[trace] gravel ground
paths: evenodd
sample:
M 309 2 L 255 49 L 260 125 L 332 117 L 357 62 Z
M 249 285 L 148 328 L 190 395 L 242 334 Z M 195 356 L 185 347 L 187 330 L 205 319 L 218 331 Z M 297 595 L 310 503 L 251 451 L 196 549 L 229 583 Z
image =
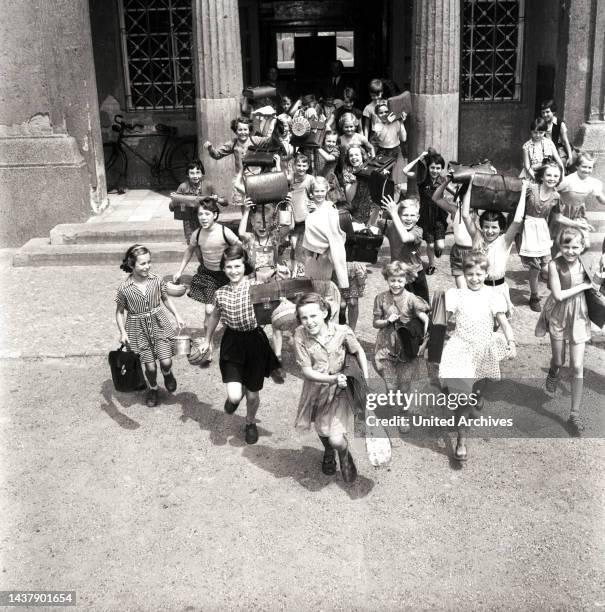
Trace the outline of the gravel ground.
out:
M 247 447 L 242 438 L 243 412 L 228 417 L 221 411 L 224 395 L 216 364 L 202 372 L 180 357 L 174 365 L 180 388 L 171 397 L 163 390 L 159 407 L 145 408 L 140 395 L 114 392 L 105 356 L 117 343 L 112 300 L 122 273 L 111 267 L 14 269 L 1 263 L 4 293 L 0 322 L 5 333 L 0 362 L 2 389 L 0 544 L 3 552 L 0 589 L 76 589 L 79 607 L 89 610 L 457 610 L 593 610 L 605 607 L 604 570 L 605 551 L 602 410 L 605 391 L 602 335 L 587 349 L 585 406 L 589 426 L 586 438 L 570 438 L 564 428 L 569 402 L 568 372 L 557 398 L 547 398 L 540 389 L 550 352 L 547 341 L 533 337 L 536 315 L 522 305 L 512 323 L 521 345 L 518 359 L 506 363 L 505 375 L 524 381 L 490 386 L 485 415 L 536 414 L 550 423 L 553 437 L 537 439 L 479 436 L 469 442 L 469 461 L 462 466 L 452 461 L 452 434 L 440 429 L 423 436 L 393 437 L 393 459 L 389 468 L 375 469 L 367 462 L 362 438 L 352 441 L 360 476 L 353 486 L 319 472 L 322 454 L 316 435 L 295 433 L 292 426 L 302 380 L 289 357 L 287 385 L 266 384 L 259 413 L 260 443 Z M 375 336 L 367 318 L 374 294 L 385 287 L 378 269 L 373 267 L 363 303 L 358 335 L 369 349 Z M 526 299 L 527 290 L 517 262 L 513 269 L 513 302 Z M 196 328 L 199 308 L 185 297 L 177 302 L 185 318 Z M 444 286 L 448 279 L 441 270 L 431 281 Z M 155 272 L 166 275 L 173 267 L 159 264 Z

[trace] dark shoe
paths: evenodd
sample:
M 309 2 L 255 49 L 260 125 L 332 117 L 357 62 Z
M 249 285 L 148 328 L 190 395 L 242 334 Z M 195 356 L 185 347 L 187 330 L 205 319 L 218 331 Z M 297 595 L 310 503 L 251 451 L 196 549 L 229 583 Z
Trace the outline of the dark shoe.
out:
M 145 398 L 146 405 L 149 407 L 154 407 L 157 405 L 158 401 L 158 390 L 156 389 L 150 389 L 150 387 L 147 391 Z
M 339 455 L 340 465 L 343 481 L 347 483 L 351 483 L 355 481 L 357 477 L 357 470 L 352 457 L 347 446 L 347 448 L 343 451 L 339 450 L 338 453 Z
M 224 409 L 225 413 L 229 414 L 233 414 L 237 409 L 239 405 L 239 403 L 234 403 L 230 401 L 227 399 L 224 404 Z
M 540 298 L 538 297 L 531 297 L 529 301 L 529 306 L 532 311 L 537 312 L 541 312 L 542 308 L 541 309 Z
M 177 382 L 172 372 L 168 372 L 170 373 L 164 375 L 164 379 L 165 387 L 170 393 L 173 393 L 177 388 Z
M 545 388 L 548 393 L 554 394 L 557 390 L 559 378 L 559 370 L 555 371 L 551 368 L 548 373 L 545 383 Z
M 335 453 L 334 449 L 326 449 L 323 456 L 322 465 L 322 470 L 323 474 L 328 475 L 334 475 L 336 472 L 336 464 Z
M 436 268 L 435 266 L 429 266 L 427 270 L 426 269 L 426 274 L 427 276 L 435 274 Z
M 245 429 L 245 440 L 247 444 L 255 444 L 258 440 L 259 436 L 257 427 L 254 423 L 252 424 L 246 424 Z

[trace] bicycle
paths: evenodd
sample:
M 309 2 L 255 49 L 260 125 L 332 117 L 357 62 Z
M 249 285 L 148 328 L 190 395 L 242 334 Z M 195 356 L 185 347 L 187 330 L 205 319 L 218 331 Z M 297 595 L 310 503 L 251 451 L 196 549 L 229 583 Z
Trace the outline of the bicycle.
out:
M 183 181 L 187 173 L 187 165 L 197 158 L 197 136 L 177 137 L 178 128 L 159 123 L 155 125 L 155 133 L 147 134 L 136 132 L 144 129 L 144 125 L 124 122 L 122 115 L 118 114 L 114 116 L 111 129 L 118 134 L 116 141 L 103 142 L 107 187 L 108 192 L 125 193 L 128 183 L 128 151 L 141 161 L 150 169 L 151 177 L 162 185 L 162 174 L 169 174 L 172 186 Z M 126 139 L 138 139 L 148 137 L 163 138 L 161 153 L 150 160 L 129 145 Z

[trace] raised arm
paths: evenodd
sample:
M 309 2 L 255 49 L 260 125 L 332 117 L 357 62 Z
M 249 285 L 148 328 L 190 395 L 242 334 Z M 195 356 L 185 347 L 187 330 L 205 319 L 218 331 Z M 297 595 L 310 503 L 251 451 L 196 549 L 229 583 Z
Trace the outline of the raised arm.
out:
M 563 120 L 560 125 L 560 137 L 567 156 L 567 166 L 571 166 L 573 163 L 573 153 L 571 145 L 569 141 L 567 128 Z
M 480 235 L 480 230 L 473 221 L 473 220 L 470 214 L 470 203 L 472 188 L 473 178 L 471 177 L 468 188 L 463 198 L 461 210 L 461 217 L 474 244 Z
M 451 181 L 451 177 L 448 175 L 435 191 L 432 197 L 432 201 L 439 206 L 439 207 L 452 215 L 455 215 L 457 208 L 456 204 L 449 201 L 445 198 L 445 191 Z M 466 190 L 470 192 L 470 188 Z
M 382 208 L 388 211 L 390 215 L 393 224 L 401 239 L 405 243 L 415 241 L 415 235 L 404 227 L 398 213 L 398 203 L 390 196 L 384 196 L 382 200 Z
M 412 168 L 414 168 L 419 161 L 429 154 L 427 151 L 423 151 L 418 157 L 414 159 L 410 162 L 404 167 L 403 172 L 409 177 L 414 177 L 416 173 L 412 172 Z
M 507 247 L 511 245 L 523 222 L 525 214 L 526 198 L 527 187 L 529 183 L 527 180 L 523 180 L 519 201 L 514 216 L 513 221 L 510 225 L 505 234 L 505 243 Z

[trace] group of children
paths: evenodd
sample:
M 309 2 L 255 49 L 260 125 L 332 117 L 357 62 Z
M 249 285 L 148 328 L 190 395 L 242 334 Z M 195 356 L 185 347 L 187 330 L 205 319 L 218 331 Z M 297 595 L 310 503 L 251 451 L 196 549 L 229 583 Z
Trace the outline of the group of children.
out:
M 337 450 L 343 479 L 352 483 L 357 473 L 346 436 L 353 432 L 353 412 L 344 367 L 347 355 L 353 355 L 366 380 L 368 376 L 367 358 L 354 333 L 366 279 L 365 263 L 352 261 L 347 247 L 352 234 L 363 227 L 370 235 L 379 232 L 388 238 L 391 261 L 382 268 L 387 289 L 374 298 L 373 326 L 377 329 L 373 365 L 389 390 L 410 390 L 418 360 L 401 338 L 415 336 L 421 352 L 426 345 L 439 298 L 431 304 L 427 276 L 431 276 L 442 253 L 449 215 L 455 234 L 449 262 L 455 286 L 444 293 L 446 317 L 456 323 L 444 348 L 438 371 L 443 386 L 454 392 L 482 394 L 484 380 L 500 378 L 500 360 L 517 355 L 510 319 L 513 308 L 505 277 L 507 261 L 518 234 L 518 251 L 529 270 L 530 308 L 541 311 L 535 334 L 551 336 L 552 357 L 545 390 L 555 392 L 568 341 L 573 374 L 570 426 L 580 431 L 584 344 L 591 338 L 584 291 L 592 287 L 580 259 L 591 229 L 585 218 L 585 200 L 592 193 L 604 204 L 603 185 L 591 176 L 594 160 L 584 152 L 575 161 L 577 170 L 562 180 L 562 159 L 546 155 L 538 167 L 532 147 L 523 147 L 529 161 L 517 209 L 508 216 L 494 211 L 477 212 L 471 209 L 472 180 L 460 204 L 445 196 L 448 183 L 444 158 L 433 150 L 425 151 L 402 170 L 409 177 L 417 176 L 420 165 L 426 170 L 419 179 L 419 197 L 386 196 L 376 203 L 358 170 L 376 150 L 396 157 L 405 138 L 404 117 L 385 119 L 378 84 L 371 82 L 373 101 L 360 115 L 369 117 L 360 132 L 358 116 L 353 110 L 354 92 L 345 90 L 345 112 L 330 115 L 341 135 L 327 130 L 323 144 L 303 153 L 289 145 L 289 119 L 301 113 L 327 121 L 311 95 L 289 108 L 284 99 L 285 118 L 274 120 L 270 141 L 278 134 L 275 167 L 287 175 L 290 190 L 284 202 L 256 205 L 245 192 L 243 157 L 252 144 L 249 121 L 243 117 L 234 122 L 235 140 L 216 149 L 207 142 L 208 152 L 217 159 L 233 153 L 237 163 L 233 200 L 244 207 L 237 234 L 219 222 L 219 197 L 199 188 L 201 163 L 191 164 L 188 181 L 178 191 L 198 193 L 197 227 L 191 231 L 181 264 L 173 279 L 177 283 L 195 253 L 200 264 L 191 282 L 189 297 L 205 305 L 204 335 L 198 350 L 210 355 L 219 321 L 225 328 L 220 347 L 219 366 L 226 389 L 225 412 L 232 414 L 246 397 L 245 441 L 252 445 L 259 439 L 255 420 L 265 377 L 282 384 L 286 375 L 282 362 L 283 329 L 292 331 L 294 356 L 305 380 L 294 424 L 307 430 L 313 422 L 325 450 L 321 468 L 324 474 L 335 474 Z M 141 355 L 149 385 L 146 400 L 149 406 L 157 405 L 157 360 L 160 364 L 167 390 L 173 393 L 177 385 L 172 373 L 170 343 L 175 334 L 161 303 L 183 324 L 161 280 L 150 272 L 150 251 L 142 245 L 133 245 L 123 258 L 122 269 L 130 274 L 118 289 L 116 318 L 122 341 Z M 295 305 L 286 301 L 277 309 L 290 310 L 290 326 L 272 325 L 271 342 L 256 319 L 250 288 L 256 284 L 299 277 L 313 280 L 313 291 L 300 295 Z M 455 456 L 460 461 L 467 459 L 466 428 L 459 425 Z M 539 296 L 539 279 L 547 279 L 551 293 L 542 308 Z M 428 267 L 420 258 L 421 241 L 427 243 Z M 553 124 L 552 104 L 544 112 Z M 559 121 L 557 135 L 566 134 Z M 457 408 L 461 417 L 469 408 Z

